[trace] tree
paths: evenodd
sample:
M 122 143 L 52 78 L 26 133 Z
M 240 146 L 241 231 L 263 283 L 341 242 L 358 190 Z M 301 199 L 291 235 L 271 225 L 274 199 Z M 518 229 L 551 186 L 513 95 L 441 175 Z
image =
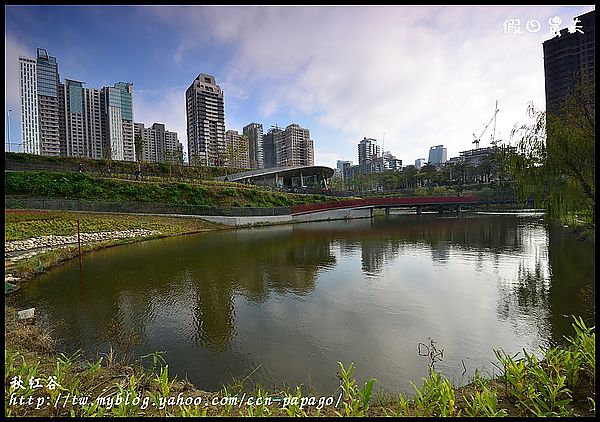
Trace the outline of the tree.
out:
M 557 114 L 547 113 L 537 109 L 531 103 L 528 108 L 528 113 L 533 119 L 533 123 L 515 127 L 510 135 L 517 137 L 517 153 L 513 155 L 511 162 L 517 183 L 519 197 L 532 194 L 538 203 L 542 202 L 550 218 L 563 218 L 577 214 L 584 214 L 589 217 L 593 226 L 595 219 L 595 108 L 593 101 L 595 90 L 592 84 L 583 85 L 579 84 L 570 94 Z
M 135 135 L 134 142 L 135 149 L 136 159 L 139 162 L 143 162 L 143 154 L 145 145 L 144 144 L 142 135 L 138 133 L 138 134 Z
M 409 165 L 405 167 L 404 167 L 402 171 L 402 177 L 404 185 L 403 187 L 408 189 L 415 188 L 417 184 L 417 178 L 416 176 L 418 171 L 414 165 Z

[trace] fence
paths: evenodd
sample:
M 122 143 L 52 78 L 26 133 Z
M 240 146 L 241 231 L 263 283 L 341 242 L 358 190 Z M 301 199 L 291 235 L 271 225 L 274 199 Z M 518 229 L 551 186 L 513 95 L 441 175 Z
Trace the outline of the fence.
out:
M 109 212 L 124 213 L 171 214 L 219 216 L 268 216 L 287 215 L 291 214 L 291 207 L 220 207 L 192 205 L 176 205 L 161 203 L 137 202 L 133 201 L 119 202 L 91 201 L 76 199 L 44 198 L 36 197 L 5 196 L 5 209 L 33 209 L 75 211 Z

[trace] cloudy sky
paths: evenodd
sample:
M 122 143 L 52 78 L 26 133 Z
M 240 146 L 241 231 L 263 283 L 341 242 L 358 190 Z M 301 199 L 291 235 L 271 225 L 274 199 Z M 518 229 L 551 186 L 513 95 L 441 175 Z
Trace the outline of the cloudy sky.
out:
M 499 105 L 495 137 L 506 141 L 513 126 L 527 121 L 526 111 L 528 102 L 545 109 L 542 42 L 553 37 L 548 19 L 559 16 L 561 29 L 569 26 L 575 16 L 596 9 L 592 6 L 248 6 L 45 6 L 5 6 L 5 108 L 11 110 L 11 151 L 20 143 L 18 79 L 18 56 L 34 57 L 39 46 L 57 59 L 61 81 L 67 78 L 86 82 L 87 87 L 98 88 L 122 81 L 134 83 L 134 120 L 139 123 L 162 122 L 177 133 L 187 151 L 184 91 L 199 73 L 213 74 L 224 91 L 226 128 L 240 130 L 250 122 L 261 122 L 266 132 L 271 125 L 285 126 L 293 122 L 309 129 L 315 144 L 315 164 L 335 167 L 337 159 L 357 161 L 357 143 L 366 136 L 374 139 L 408 165 L 418 158 L 427 158 L 430 146 L 442 144 L 448 149 L 448 158 L 472 147 L 473 133 L 479 134 L 492 117 L 496 99 Z M 507 32 L 506 19 L 519 19 L 518 32 Z M 491 139 L 491 125 L 479 146 L 488 146 Z

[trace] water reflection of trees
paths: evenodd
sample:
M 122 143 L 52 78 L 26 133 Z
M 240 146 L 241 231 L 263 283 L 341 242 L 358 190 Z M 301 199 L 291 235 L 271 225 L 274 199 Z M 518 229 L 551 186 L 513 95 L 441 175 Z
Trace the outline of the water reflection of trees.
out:
M 552 281 L 549 292 L 550 312 L 550 320 L 553 327 L 552 340 L 557 343 L 564 343 L 564 335 L 573 336 L 574 332 L 571 326 L 572 320 L 571 315 L 581 316 L 589 326 L 595 325 L 595 243 L 580 240 L 559 226 L 551 226 L 549 230 L 549 260 L 552 276 Z
M 547 256 L 539 254 L 532 260 L 528 257 L 520 259 L 516 276 L 509 275 L 498 282 L 498 298 L 497 313 L 500 319 L 509 322 L 518 333 L 533 325 L 537 326 L 535 332 L 540 333 L 542 337 L 547 336 L 549 332 L 549 324 L 548 317 L 550 280 L 547 265 Z
M 373 221 L 357 220 L 350 223 L 331 223 L 326 227 L 317 229 L 321 236 L 336 240 L 343 255 L 349 255 L 360 249 L 363 274 L 370 276 L 380 273 L 387 262 L 392 261 L 407 249 L 413 250 L 416 245 L 430 250 L 432 262 L 443 265 L 448 262 L 452 249 L 478 253 L 478 265 L 482 266 L 484 260 L 491 256 L 497 265 L 502 254 L 519 252 L 523 249 L 522 239 L 523 229 L 514 217 L 504 218 L 500 216 L 488 217 L 484 216 L 472 218 L 465 217 L 453 218 L 444 218 L 425 215 L 421 216 L 403 216 L 381 219 L 377 219 Z M 311 230 L 308 226 L 305 230 Z

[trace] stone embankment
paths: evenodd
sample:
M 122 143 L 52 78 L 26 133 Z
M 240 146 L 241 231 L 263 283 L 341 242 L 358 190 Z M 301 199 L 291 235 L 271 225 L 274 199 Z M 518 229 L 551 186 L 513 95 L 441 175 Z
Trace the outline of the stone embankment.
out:
M 77 235 L 69 235 L 65 236 L 53 235 L 49 235 L 21 240 L 5 242 L 5 257 L 8 257 L 8 255 L 17 252 L 29 251 L 41 249 L 45 250 L 63 247 L 70 244 L 75 244 L 79 241 Z M 139 229 L 133 229 L 131 230 L 91 233 L 81 233 L 80 235 L 82 244 L 90 243 L 108 240 L 138 237 L 142 237 L 160 234 L 160 232 L 155 230 Z M 34 256 L 37 253 L 30 252 L 24 255 Z M 21 259 L 24 254 L 18 254 Z

